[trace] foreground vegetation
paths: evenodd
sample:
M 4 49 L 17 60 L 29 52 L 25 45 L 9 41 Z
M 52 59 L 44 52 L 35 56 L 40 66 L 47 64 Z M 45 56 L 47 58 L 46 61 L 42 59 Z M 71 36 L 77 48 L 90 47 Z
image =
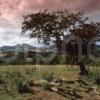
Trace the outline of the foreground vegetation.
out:
M 69 88 L 68 92 L 69 91 L 72 91 L 73 88 L 81 89 L 81 87 L 83 91 L 87 90 L 88 86 L 86 86 L 81 82 L 75 81 L 82 79 L 86 81 L 86 82 L 84 83 L 89 84 L 89 88 L 93 86 L 98 87 L 97 89 L 99 89 L 100 81 L 100 75 L 99 71 L 100 71 L 99 67 L 90 67 L 88 68 L 89 76 L 83 76 L 85 77 L 79 76 L 79 70 L 78 66 L 64 65 L 17 65 L 15 66 L 0 66 L 0 100 L 21 100 L 28 100 L 27 97 L 29 97 L 33 98 L 32 96 L 35 95 L 34 87 L 31 87 L 30 83 L 35 80 L 39 80 L 39 81 L 43 80 L 47 81 L 47 83 L 43 82 L 43 83 L 41 82 L 39 87 L 42 87 L 40 88 L 36 88 L 35 86 L 36 91 L 42 91 L 38 93 L 45 91 L 43 92 L 48 91 L 47 94 L 48 95 L 50 94 L 48 90 L 51 88 L 51 84 L 50 82 L 59 81 L 60 79 L 65 80 L 67 80 L 67 84 L 65 84 L 60 87 L 61 89 L 66 87 L 67 85 L 67 89 Z M 64 94 L 66 94 L 66 92 L 67 91 L 63 90 L 62 91 L 60 94 L 62 98 L 66 98 Z M 75 99 L 75 96 L 71 96 L 67 95 L 67 98 L 74 99 Z M 78 88 L 76 83 L 77 83 L 80 85 Z M 56 95 L 58 94 L 52 93 Z M 60 100 L 64 100 L 66 99 L 62 99 Z M 56 87 L 57 89 L 59 88 L 57 87 Z M 39 99 L 35 99 L 37 100 L 39 100 Z M 49 82 L 50 84 L 48 84 Z M 44 92 L 43 94 L 45 94 Z M 40 93 L 39 95 L 41 95 Z M 84 95 L 86 95 L 85 93 Z M 70 83 L 71 82 L 73 83 Z M 73 86 L 75 87 L 72 87 Z M 54 88 L 55 90 L 55 87 Z

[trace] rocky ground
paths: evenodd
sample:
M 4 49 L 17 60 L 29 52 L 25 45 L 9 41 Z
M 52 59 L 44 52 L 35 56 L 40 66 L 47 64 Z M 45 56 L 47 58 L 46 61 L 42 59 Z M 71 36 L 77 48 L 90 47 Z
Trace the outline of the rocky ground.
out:
M 48 81 L 41 79 L 43 80 L 32 80 L 28 83 L 31 85 L 31 88 L 30 88 L 33 95 L 30 95 L 30 96 L 26 94 L 23 94 L 23 95 L 22 99 L 25 100 L 100 100 L 100 88 L 95 85 L 93 85 L 86 81 L 83 77 L 79 77 L 78 79 L 72 79 L 68 80 L 70 79 L 67 80 L 66 78 L 55 78 L 52 82 L 48 82 Z

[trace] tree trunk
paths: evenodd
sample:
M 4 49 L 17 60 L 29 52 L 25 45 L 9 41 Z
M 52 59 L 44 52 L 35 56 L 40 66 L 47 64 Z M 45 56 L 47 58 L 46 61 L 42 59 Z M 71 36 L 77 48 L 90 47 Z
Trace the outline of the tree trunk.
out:
M 87 71 L 85 66 L 83 62 L 79 62 L 80 71 L 80 75 L 88 75 L 88 71 Z

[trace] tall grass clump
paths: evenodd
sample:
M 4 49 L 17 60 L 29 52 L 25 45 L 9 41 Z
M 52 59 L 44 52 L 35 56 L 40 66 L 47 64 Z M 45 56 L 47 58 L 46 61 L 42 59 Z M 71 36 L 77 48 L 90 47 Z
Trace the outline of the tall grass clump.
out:
M 28 88 L 30 88 L 26 85 L 27 81 L 26 77 L 19 71 L 15 71 L 13 72 L 0 72 L 0 94 L 10 95 L 11 96 L 15 95 L 19 93 L 22 93 L 28 91 Z
M 34 68 L 25 68 L 25 73 L 28 75 L 32 75 L 37 71 L 36 67 L 32 67 Z
M 47 80 L 49 82 L 53 81 L 54 76 L 54 72 L 52 70 L 42 73 L 41 78 Z
M 100 70 L 98 69 L 90 70 L 88 67 L 88 72 L 89 74 L 86 78 L 87 80 L 93 84 L 100 85 Z

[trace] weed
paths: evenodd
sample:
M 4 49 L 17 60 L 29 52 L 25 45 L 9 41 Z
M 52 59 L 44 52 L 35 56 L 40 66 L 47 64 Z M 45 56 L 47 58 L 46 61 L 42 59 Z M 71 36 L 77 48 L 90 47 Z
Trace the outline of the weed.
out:
M 53 79 L 54 73 L 51 71 L 47 72 L 46 72 L 42 74 L 42 79 L 44 79 L 48 81 L 49 82 L 53 81 Z
M 89 76 L 88 74 L 87 79 L 87 80 L 93 84 L 100 85 L 100 74 L 99 70 L 92 70 L 88 69 Z
M 35 66 L 34 68 L 25 68 L 25 70 L 26 74 L 31 75 L 33 75 L 36 71 L 37 70 Z

